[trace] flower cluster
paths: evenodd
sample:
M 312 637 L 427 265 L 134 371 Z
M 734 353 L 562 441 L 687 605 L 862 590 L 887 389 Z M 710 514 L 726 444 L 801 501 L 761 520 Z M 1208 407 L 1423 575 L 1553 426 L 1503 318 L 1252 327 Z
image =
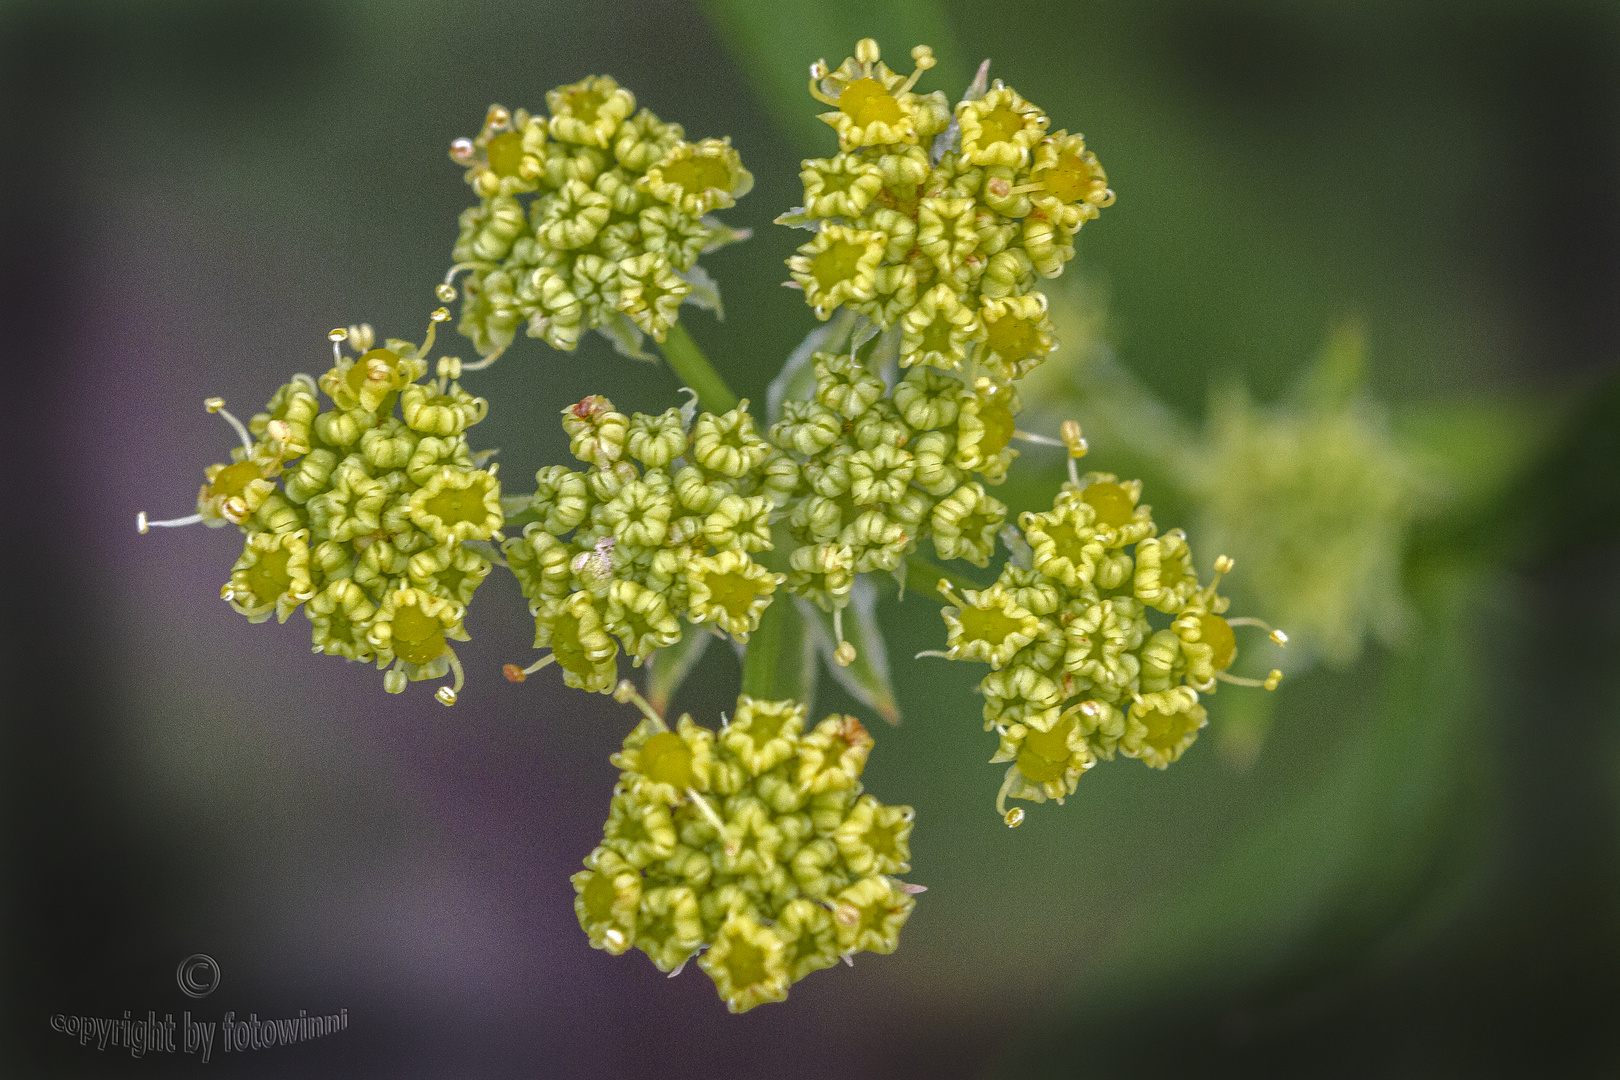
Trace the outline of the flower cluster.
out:
M 798 465 L 758 434 L 746 400 L 722 415 L 703 413 L 689 422 L 675 407 L 658 416 L 619 414 L 608 399 L 594 395 L 562 411 L 574 455 L 588 467 L 582 472 L 555 465 L 537 472 L 537 491 L 523 512 L 538 517 L 503 548 L 536 619 L 535 647 L 552 649 L 530 672 L 555 659 L 568 686 L 606 693 L 614 688 L 620 644 L 638 666 L 655 650 L 681 641 L 684 621 L 747 640 L 784 577 L 753 558 L 753 553 L 772 549 L 770 517 L 799 483 Z M 526 674 L 513 666 L 507 674 L 516 681 Z
M 1088 768 L 1119 753 L 1162 769 L 1181 756 L 1207 721 L 1199 695 L 1215 691 L 1218 680 L 1274 688 L 1282 675 L 1275 670 L 1262 682 L 1226 674 L 1237 654 L 1233 625 L 1264 625 L 1257 620 L 1224 618 L 1229 603 L 1215 591 L 1221 576 L 1233 568 L 1230 558 L 1217 559 L 1213 581 L 1200 585 L 1185 535 L 1178 529 L 1159 535 L 1148 506 L 1140 505 L 1141 484 L 1092 472 L 1063 487 L 1049 512 L 1022 514 L 1020 524 L 1029 557 L 1008 563 L 994 586 L 954 596 L 943 581 L 940 587 L 958 606 L 944 608 L 948 649 L 936 656 L 987 663 L 992 669 L 981 682 L 985 729 L 997 731 L 1001 742 L 991 762 L 1011 762 L 996 805 L 1011 826 L 1022 820 L 1022 809 L 1006 810 L 1006 797 L 1061 803 Z
M 483 355 L 496 354 L 508 346 L 520 324 L 555 348 L 572 351 L 585 330 L 604 327 L 622 339 L 644 332 L 661 342 L 695 285 L 713 288 L 694 266 L 698 254 L 744 236 L 709 216 L 712 211 L 729 207 L 752 187 L 752 177 L 726 138 L 687 142 L 681 125 L 661 121 L 609 76 L 594 76 L 547 93 L 550 117 L 493 106 L 478 137 L 454 142 L 450 156 L 467 167 L 466 178 L 481 201 L 463 213 L 451 274 L 467 269 L 460 327 Z
M 733 1013 L 785 998 L 791 983 L 861 951 L 890 954 L 921 890 L 894 877 L 908 871 L 912 808 L 886 805 L 864 793 L 859 780 L 873 741 L 855 717 L 832 715 L 807 732 L 804 704 L 740 697 L 734 717 L 716 733 L 683 715 L 672 731 L 626 683 L 618 696 L 641 704 L 647 718 L 627 737 L 612 762 L 622 770 L 600 844 L 585 860 L 586 869 L 574 875 L 576 913 L 593 946 L 617 954 L 639 947 L 661 971 L 675 972 L 695 954 Z
M 877 43 L 866 38 L 836 71 L 819 61 L 812 68 L 810 94 L 835 110 L 820 117 L 837 130 L 841 149 L 837 156 L 803 161 L 804 206 L 777 220 L 817 231 L 789 262 L 792 277 L 817 315 L 825 320 L 840 305 L 862 313 L 883 329 L 900 328 L 899 362 L 960 370 L 970 358 L 997 379 L 1015 379 L 1033 368 L 1055 347 L 1044 294 L 1033 289 L 1039 277 L 1056 277 L 1074 254 L 1074 233 L 1113 199 L 1105 174 L 1081 135 L 1051 130 L 1045 113 L 1007 86 L 978 82 L 952 111 L 943 93 L 915 94 L 912 85 L 935 62 L 926 45 L 912 50 L 916 71 L 904 78 L 882 64 Z
M 785 509 L 790 533 L 799 544 L 790 557 L 789 590 L 832 612 L 846 606 L 854 574 L 896 570 L 921 539 L 931 535 L 938 556 L 987 566 L 1007 508 L 985 491 L 984 483 L 1001 483 L 1017 451 L 1010 448 L 1018 404 L 1016 392 L 985 379 L 975 388 L 952 376 L 929 368 L 913 368 L 891 390 L 851 354 L 814 353 L 815 392 L 811 400 L 784 402 L 782 419 L 770 429 L 772 442 L 799 457 L 801 481 Z
M 198 518 L 209 525 L 237 525 L 246 541 L 221 596 L 251 621 L 286 620 L 301 604 L 312 625 L 314 650 L 388 668 L 384 688 L 397 694 L 410 682 L 455 673 L 455 686 L 438 690 L 439 701 L 453 705 L 463 674 L 448 639 L 468 640 L 462 621 L 468 602 L 489 571 L 491 562 L 466 542 L 499 538 L 503 519 L 495 464 L 484 468 L 469 450 L 465 430 L 483 419 L 488 404 L 442 376 L 424 383 L 430 337 L 421 347 L 392 338 L 375 349 L 368 326 L 333 332 L 335 365 L 318 379 L 296 374 L 244 428 L 213 398 L 208 404 L 236 426 L 244 442 L 229 462 L 208 466 L 198 497 Z M 345 357 L 337 343 L 347 338 L 361 353 Z
M 690 422 L 674 407 L 659 416 L 619 414 L 605 397 L 592 396 L 563 411 L 563 424 L 584 472 L 554 465 L 537 472 L 537 491 L 526 506 L 507 505 L 538 517 L 503 547 L 536 619 L 535 647 L 552 649 L 533 669 L 508 669 L 514 679 L 556 660 L 568 685 L 605 693 L 615 685 L 620 647 L 638 667 L 656 650 L 680 642 L 689 624 L 711 628 L 745 643 L 780 586 L 832 613 L 848 605 L 855 574 L 895 570 L 926 536 L 940 556 L 987 566 L 1007 510 L 980 482 L 998 483 L 1017 452 L 1009 447 L 1017 404 L 1015 391 L 988 383 L 976 390 L 950 375 L 920 367 L 907 373 L 892 392 L 851 355 L 816 353 L 814 399 L 785 404 L 783 418 L 762 438 L 745 401 L 725 414 L 700 413 Z

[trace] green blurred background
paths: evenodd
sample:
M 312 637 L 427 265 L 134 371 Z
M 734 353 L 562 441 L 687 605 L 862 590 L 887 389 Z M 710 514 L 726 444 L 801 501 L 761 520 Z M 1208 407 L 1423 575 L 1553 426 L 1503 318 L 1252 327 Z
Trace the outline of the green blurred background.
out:
M 50 1013 L 350 1011 L 352 1030 L 319 1043 L 215 1060 L 224 1074 L 359 1076 L 1610 1076 L 1620 1069 L 1620 865 L 1617 500 L 1620 490 L 1620 10 L 1609 4 L 1478 2 L 706 3 L 12 3 L 0 5 L 0 117 L 8 137 L 4 223 L 11 525 L 4 972 L 11 1075 L 164 1075 L 181 1063 L 82 1048 L 47 1028 Z M 309 654 L 301 627 L 248 626 L 215 598 L 238 546 L 223 530 L 135 535 L 133 513 L 180 514 L 229 434 L 197 405 L 212 393 L 250 411 L 294 370 L 321 367 L 327 328 L 366 319 L 386 335 L 419 335 L 467 197 L 447 143 L 475 131 L 490 101 L 538 107 L 550 86 L 607 71 L 693 137 L 730 134 L 758 184 L 726 219 L 756 235 L 705 260 L 725 291 L 726 321 L 688 309 L 688 325 L 738 391 L 755 400 L 813 320 L 780 263 L 804 237 L 770 222 L 801 199 L 796 162 L 835 146 L 803 87 L 810 59 L 840 60 L 865 35 L 896 57 L 927 41 L 942 60 L 921 86 L 957 95 L 980 59 L 1098 152 L 1120 201 L 1085 229 L 1058 298 L 1065 337 L 1037 406 L 1085 422 L 1096 467 L 1143 476 L 1160 522 L 1263 538 L 1284 525 L 1215 510 L 1237 475 L 1217 468 L 1221 416 L 1291 418 L 1309 434 L 1312 378 L 1332 377 L 1335 345 L 1362 335 L 1342 393 L 1409 497 L 1379 511 L 1391 556 L 1375 581 L 1350 581 L 1351 647 L 1306 649 L 1276 695 L 1221 693 L 1203 738 L 1165 774 L 1117 761 L 1010 833 L 990 810 L 999 779 L 970 689 L 980 672 L 907 657 L 941 641 L 937 608 L 921 597 L 882 605 L 905 723 L 878 731 L 867 787 L 918 809 L 913 879 L 929 885 L 896 953 L 808 978 L 785 1003 L 730 1018 L 697 971 L 667 983 L 642 957 L 593 953 L 575 924 L 567 876 L 600 835 L 626 710 L 539 677 L 514 688 L 495 669 L 529 655 L 528 618 L 511 582 L 492 578 L 471 615 L 468 692 L 450 713 L 419 691 L 386 698 L 375 673 Z M 627 410 L 661 411 L 679 383 L 590 339 L 568 356 L 523 339 L 473 386 L 494 404 L 478 434 L 515 478 L 567 455 L 556 410 L 595 391 Z M 716 648 L 676 703 L 712 721 L 736 688 L 736 660 Z M 1062 465 L 1031 452 L 1003 496 L 1019 509 L 1049 500 Z M 176 992 L 173 964 L 196 951 L 220 960 L 222 989 L 201 1005 Z M 1270 593 L 1246 560 L 1233 587 L 1264 615 L 1299 595 Z M 1333 530 L 1365 518 L 1353 499 L 1291 528 Z M 817 707 L 855 707 L 827 684 Z

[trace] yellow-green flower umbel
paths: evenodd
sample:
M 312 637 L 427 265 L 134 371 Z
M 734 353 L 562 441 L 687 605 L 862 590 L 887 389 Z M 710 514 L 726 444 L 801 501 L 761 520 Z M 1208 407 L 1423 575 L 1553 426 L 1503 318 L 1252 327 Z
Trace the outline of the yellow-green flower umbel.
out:
M 1024 810 L 1006 807 L 1006 798 L 1064 802 L 1086 770 L 1118 753 L 1161 769 L 1181 757 L 1207 720 L 1199 695 L 1213 693 L 1220 682 L 1274 689 L 1282 675 L 1275 669 L 1261 681 L 1227 673 L 1238 654 L 1233 626 L 1267 626 L 1254 619 L 1225 617 L 1228 601 L 1216 593 L 1220 579 L 1234 564 L 1224 556 L 1216 560 L 1214 579 L 1201 585 L 1187 540 L 1179 529 L 1159 535 L 1149 507 L 1140 504 L 1141 485 L 1103 473 L 1072 474 L 1047 512 L 1022 514 L 1019 522 L 1025 556 L 1008 563 L 990 589 L 956 591 L 942 581 L 939 589 L 953 603 L 942 611 L 947 631 L 945 651 L 923 654 L 986 663 L 993 669 L 981 680 L 984 726 L 1000 738 L 992 763 L 1010 762 L 996 805 L 1009 826 L 1022 822 Z M 1272 640 L 1282 645 L 1287 637 L 1271 630 Z
M 700 253 L 746 237 L 711 216 L 751 190 L 753 179 L 727 138 L 687 142 L 682 128 L 636 106 L 634 96 L 608 76 L 594 76 L 547 93 L 550 116 L 493 105 L 477 138 L 455 140 L 450 150 L 480 201 L 463 213 L 448 282 L 463 271 L 461 329 L 485 358 L 477 367 L 493 361 L 521 329 L 561 350 L 574 350 L 584 331 L 599 328 L 620 347 L 637 354 L 642 333 L 662 342 L 686 300 L 718 306 L 718 292 L 696 262 Z
M 646 716 L 612 760 L 621 770 L 602 841 L 574 877 L 576 914 L 592 945 L 616 955 L 637 947 L 662 971 L 676 973 L 695 955 L 732 1013 L 786 998 L 791 983 L 860 952 L 892 953 L 921 889 L 898 879 L 910 869 L 909 839 L 915 814 L 910 807 L 885 805 L 864 792 L 859 779 L 873 743 L 854 717 L 834 715 L 809 728 L 803 703 L 739 697 L 734 717 L 717 733 L 683 715 L 672 729 L 626 681 L 616 689 L 618 700 L 636 702 Z
M 244 535 L 244 548 L 221 595 L 250 621 L 285 620 L 301 605 L 312 624 L 314 651 L 377 664 L 388 692 L 401 692 L 409 682 L 454 674 L 454 685 L 439 688 L 438 701 L 454 704 L 464 676 L 450 640 L 468 640 L 463 621 L 468 602 L 490 569 L 487 541 L 501 539 L 504 520 L 497 468 L 469 450 L 465 431 L 484 418 L 488 403 L 464 391 L 452 377 L 459 361 L 441 359 L 437 378 L 426 378 L 434 325 L 450 317 L 441 307 L 422 346 L 393 338 L 376 347 L 369 325 L 331 332 L 335 365 L 318 379 L 296 374 L 245 427 L 214 398 L 205 404 L 232 424 L 242 439 L 229 462 L 208 467 L 195 516 L 165 523 L 138 518 L 139 529 L 201 521 L 213 526 L 236 525 Z M 358 352 L 344 355 L 345 340 Z
M 836 70 L 819 60 L 812 67 L 810 95 L 835 110 L 821 116 L 840 136 L 838 155 L 803 161 L 804 203 L 777 221 L 817 232 L 789 261 L 792 279 L 820 319 L 846 307 L 901 335 L 900 365 L 924 364 L 955 371 L 977 364 L 1001 381 L 1019 378 L 1056 347 L 1037 279 L 1057 277 L 1074 253 L 1074 234 L 1114 199 L 1101 166 L 1080 135 L 1051 130 L 1045 113 L 999 81 L 986 85 L 986 70 L 952 111 L 942 92 L 919 96 L 911 87 L 935 62 L 926 45 L 912 50 L 916 71 L 904 78 L 884 65 L 876 42 L 866 38 Z

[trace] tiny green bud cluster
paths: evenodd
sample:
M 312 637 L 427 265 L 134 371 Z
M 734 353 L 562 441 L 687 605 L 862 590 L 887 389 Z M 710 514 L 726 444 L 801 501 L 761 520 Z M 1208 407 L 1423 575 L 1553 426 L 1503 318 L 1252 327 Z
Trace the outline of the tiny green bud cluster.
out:
M 455 687 L 440 688 L 438 699 L 452 705 L 463 676 L 448 639 L 468 640 L 462 620 L 470 599 L 490 570 L 490 561 L 467 543 L 498 538 L 503 519 L 496 466 L 480 467 L 468 448 L 465 430 L 483 419 L 488 404 L 445 378 L 424 382 L 427 347 L 391 339 L 373 349 L 370 326 L 333 332 L 335 365 L 318 379 L 296 374 L 247 425 L 254 441 L 232 452 L 232 462 L 208 466 L 198 498 L 199 517 L 210 525 L 235 524 L 246 541 L 221 596 L 254 623 L 276 616 L 282 623 L 301 605 L 313 626 L 313 650 L 389 668 L 384 687 L 398 693 L 410 681 L 438 678 L 455 671 Z M 356 358 L 343 355 L 337 343 L 348 338 L 361 352 Z
M 594 76 L 547 93 L 550 116 L 493 106 L 478 137 L 454 142 L 450 156 L 468 168 L 466 178 L 481 201 L 463 213 L 450 276 L 466 269 L 460 329 L 486 357 L 506 349 L 519 326 L 558 349 L 573 350 L 584 331 L 603 326 L 623 337 L 646 333 L 661 342 L 696 284 L 710 286 L 695 265 L 698 254 L 746 236 L 709 216 L 751 190 L 753 179 L 726 138 L 687 142 L 681 125 L 663 122 L 647 109 L 636 110 L 634 95 L 607 76 Z
M 1016 379 L 1034 368 L 1055 346 L 1045 295 L 1034 288 L 1039 277 L 1057 277 L 1074 254 L 1074 234 L 1114 198 L 1100 164 L 1079 135 L 1051 131 L 1044 112 L 998 81 L 987 88 L 980 79 L 953 111 L 940 91 L 920 96 L 911 89 L 921 71 L 933 66 L 932 54 L 922 45 L 912 52 L 918 71 L 904 78 L 882 64 L 876 43 L 867 38 L 835 71 L 819 60 L 812 68 L 811 95 L 836 110 L 821 115 L 839 134 L 840 152 L 832 158 L 803 161 L 804 205 L 777 220 L 817 231 L 788 263 L 793 278 L 820 319 L 842 306 L 860 312 L 884 329 L 899 328 L 899 362 L 958 370 L 971 360 L 998 379 Z
M 1229 603 L 1215 591 L 1232 562 L 1223 556 L 1209 585 L 1200 584 L 1185 535 L 1178 529 L 1159 535 L 1148 506 L 1140 505 L 1141 484 L 1094 472 L 1063 486 L 1050 512 L 1022 514 L 1019 525 L 1031 557 L 1023 564 L 1008 562 L 994 586 L 965 592 L 943 611 L 948 640 L 944 658 L 988 663 L 992 669 L 981 682 L 985 730 L 997 731 L 1001 741 L 991 762 L 1011 762 L 996 805 L 1011 826 L 1022 820 L 1022 810 L 1006 810 L 1005 798 L 1063 802 L 1085 770 L 1120 753 L 1161 769 L 1180 757 L 1207 721 L 1200 694 L 1215 691 L 1218 680 L 1273 689 L 1282 675 L 1274 670 L 1263 683 L 1226 674 L 1237 653 L 1232 626 L 1259 622 L 1223 618 Z
M 909 870 L 913 809 L 879 803 L 858 782 L 873 741 L 855 717 L 831 715 L 806 733 L 806 707 L 798 702 L 757 700 L 744 694 L 731 721 L 716 732 L 683 715 L 672 730 L 651 710 L 611 760 L 622 770 L 601 842 L 574 877 L 576 913 L 593 946 L 617 954 L 639 947 L 661 971 L 674 973 L 696 954 L 732 1013 L 786 998 L 791 983 L 861 951 L 892 953 L 920 889 L 896 878 Z

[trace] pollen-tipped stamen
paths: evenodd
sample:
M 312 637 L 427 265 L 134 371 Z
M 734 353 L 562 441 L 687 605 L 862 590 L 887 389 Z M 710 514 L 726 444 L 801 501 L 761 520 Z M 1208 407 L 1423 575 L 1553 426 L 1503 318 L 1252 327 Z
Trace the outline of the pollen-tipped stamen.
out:
M 144 535 L 153 527 L 171 528 L 188 526 L 202 522 L 202 515 L 198 513 L 179 518 L 162 520 L 150 520 L 144 510 L 137 513 L 137 533 Z
M 1213 676 L 1218 680 L 1234 685 L 1272 690 L 1276 689 L 1284 676 L 1280 669 L 1273 669 L 1264 680 L 1231 675 L 1223 671 L 1216 671 Z
M 909 92 L 924 72 L 934 67 L 937 62 L 930 47 L 926 45 L 919 45 L 912 48 L 911 55 L 916 66 L 913 72 L 898 89 L 897 93 Z
M 342 344 L 348 339 L 349 333 L 345 328 L 339 327 L 329 331 L 328 338 L 331 343 L 335 365 L 342 362 Z
M 514 683 L 525 682 L 528 676 L 537 672 L 556 660 L 555 653 L 548 653 L 527 668 L 520 668 L 515 664 L 510 663 L 503 665 L 503 675 L 510 681 Z
M 1279 646 L 1286 646 L 1289 640 L 1288 636 L 1283 630 L 1274 628 L 1263 620 L 1254 617 L 1244 616 L 1245 617 L 1229 618 L 1225 621 L 1231 626 L 1252 626 L 1266 630 L 1270 639 Z
M 204 407 L 207 412 L 220 414 L 237 433 L 248 455 L 252 455 L 254 448 L 254 441 L 247 429 L 238 418 L 224 408 L 224 399 L 219 397 L 205 398 Z
M 830 72 L 824 60 L 817 60 L 810 65 L 809 93 L 816 101 L 833 108 L 837 108 L 839 103 L 836 98 L 829 97 L 821 88 L 820 83 L 829 76 Z
M 446 643 L 445 648 L 445 654 L 454 676 L 454 680 L 452 686 L 441 686 L 435 693 L 435 699 L 447 707 L 455 704 L 464 685 L 465 680 L 464 669 L 458 657 L 452 648 Z

